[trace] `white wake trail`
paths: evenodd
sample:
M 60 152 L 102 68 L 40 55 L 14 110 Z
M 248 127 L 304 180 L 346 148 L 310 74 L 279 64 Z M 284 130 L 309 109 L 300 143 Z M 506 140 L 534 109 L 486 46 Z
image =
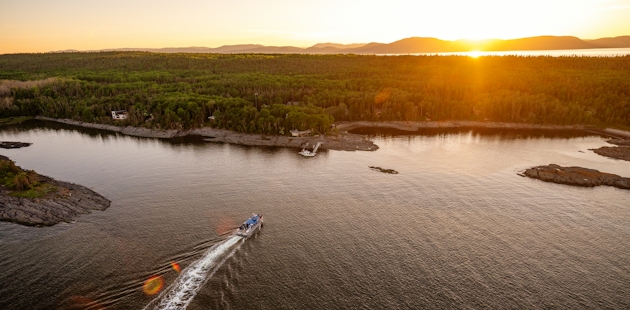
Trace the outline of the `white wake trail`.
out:
M 233 255 L 240 246 L 242 238 L 238 236 L 233 236 L 225 241 L 212 247 L 205 253 L 203 257 L 183 270 L 174 283 L 170 286 L 154 300 L 143 309 L 148 309 L 154 305 L 154 309 L 185 309 L 190 303 L 196 295 L 199 290 L 224 262 Z M 231 249 L 233 250 L 227 255 L 223 255 Z M 240 244 L 232 249 L 236 243 Z

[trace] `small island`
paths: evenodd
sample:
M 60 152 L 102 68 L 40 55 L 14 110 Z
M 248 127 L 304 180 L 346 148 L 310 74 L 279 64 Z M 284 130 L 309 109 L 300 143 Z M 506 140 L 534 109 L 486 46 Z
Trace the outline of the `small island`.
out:
M 12 149 L 26 147 L 30 146 L 32 143 L 17 142 L 7 141 L 0 141 L 0 148 L 8 149 Z
M 0 155 L 0 221 L 8 221 L 31 226 L 50 226 L 62 222 L 67 222 L 79 215 L 89 213 L 93 210 L 104 210 L 110 206 L 110 201 L 97 193 L 83 186 L 66 182 L 58 181 L 46 176 L 41 175 L 31 170 L 23 170 L 7 157 Z
M 603 185 L 613 186 L 622 189 L 630 189 L 630 179 L 613 174 L 601 172 L 597 170 L 578 167 L 564 167 L 554 164 L 549 165 L 533 167 L 525 171 L 524 175 L 528 177 L 541 180 L 547 182 L 577 186 L 588 187 L 593 187 Z

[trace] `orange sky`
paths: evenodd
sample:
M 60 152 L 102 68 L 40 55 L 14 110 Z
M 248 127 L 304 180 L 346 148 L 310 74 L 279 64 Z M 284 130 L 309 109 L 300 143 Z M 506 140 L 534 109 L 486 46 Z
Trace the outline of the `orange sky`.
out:
M 388 43 L 411 36 L 434 37 L 447 40 L 496 38 L 507 39 L 543 35 L 569 35 L 587 39 L 625 35 L 630 35 L 630 0 L 538 0 L 520 1 L 498 0 L 405 1 L 397 0 L 382 1 L 332 0 L 304 1 L 297 0 L 237 1 L 193 0 L 166 1 L 162 0 L 99 0 L 2 0 L 0 7 L 0 53 L 33 52 L 72 49 L 85 50 L 130 47 L 179 47 L 198 46 L 217 47 L 222 45 L 252 43 L 270 45 L 310 46 L 319 42 L 358 43 L 377 42 Z

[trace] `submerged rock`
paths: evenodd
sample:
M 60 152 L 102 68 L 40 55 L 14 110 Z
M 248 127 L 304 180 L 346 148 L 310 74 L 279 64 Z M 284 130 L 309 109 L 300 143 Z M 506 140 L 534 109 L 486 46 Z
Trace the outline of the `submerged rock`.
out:
M 393 174 L 397 174 L 399 173 L 395 170 L 391 169 L 385 169 L 380 167 L 370 166 L 368 167 L 371 168 L 373 170 L 385 173 Z
M 525 176 L 548 182 L 578 186 L 591 187 L 602 185 L 612 186 L 623 189 L 630 189 L 630 179 L 613 174 L 601 172 L 597 170 L 578 167 L 563 167 L 555 164 L 551 164 L 546 166 L 539 166 L 528 169 L 524 172 Z

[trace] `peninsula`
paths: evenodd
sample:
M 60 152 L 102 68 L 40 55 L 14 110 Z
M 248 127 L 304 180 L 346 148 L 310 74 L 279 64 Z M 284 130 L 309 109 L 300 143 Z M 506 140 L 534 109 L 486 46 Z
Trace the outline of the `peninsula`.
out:
M 0 205 L 0 221 L 7 221 L 30 226 L 50 226 L 62 222 L 70 221 L 80 214 L 86 214 L 94 210 L 104 210 L 109 207 L 111 202 L 99 194 L 83 186 L 66 182 L 58 181 L 46 176 L 40 175 L 32 171 L 27 171 L 17 166 L 9 158 L 0 155 Z

